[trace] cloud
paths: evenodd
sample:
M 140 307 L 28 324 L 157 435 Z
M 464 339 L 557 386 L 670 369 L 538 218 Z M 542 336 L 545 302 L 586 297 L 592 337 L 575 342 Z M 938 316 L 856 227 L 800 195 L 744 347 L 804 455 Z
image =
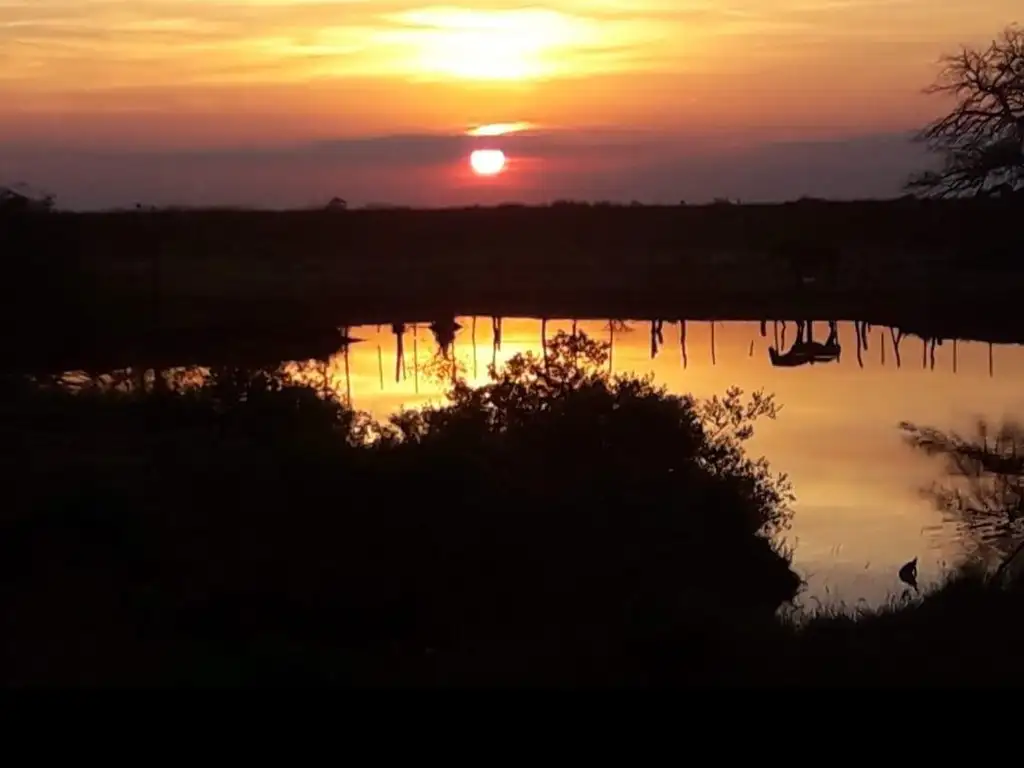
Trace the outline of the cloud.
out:
M 1012 0 L 990 0 L 983 12 L 969 0 L 830 0 L 563 0 L 528 6 L 517 0 L 275 0 L 33 0 L 0 0 L 0 89 L 99 90 L 133 85 L 170 86 L 188 84 L 302 82 L 317 78 L 402 77 L 572 77 L 629 71 L 680 71 L 743 67 L 753 71 L 758 61 L 798 56 L 836 59 L 873 42 L 901 42 L 932 46 L 934 54 L 961 35 L 992 34 L 1016 12 Z
M 0 148 L 23 168 L 12 148 L 20 146 L 50 170 L 48 155 L 69 157 L 69 178 L 84 179 L 108 162 L 120 169 L 118 190 L 76 190 L 74 200 L 123 200 L 130 196 L 228 198 L 242 191 L 277 205 L 301 198 L 303 185 L 349 184 L 391 195 L 431 199 L 427 192 L 403 189 L 401 173 L 430 173 L 460 162 L 467 139 L 426 132 L 480 122 L 521 119 L 573 127 L 576 133 L 550 132 L 503 139 L 510 152 L 559 168 L 568 190 L 607 190 L 617 196 L 696 195 L 702 188 L 791 189 L 768 159 L 749 159 L 753 170 L 743 175 L 737 156 L 705 169 L 694 145 L 719 126 L 768 144 L 767 128 L 789 128 L 790 136 L 884 131 L 929 120 L 933 102 L 917 98 L 939 53 L 961 42 L 984 41 L 1018 13 L 1016 0 L 731 0 L 549 0 L 529 5 L 519 0 L 97 0 L 0 0 Z M 124 152 L 97 154 L 83 147 L 175 146 L 177 161 L 155 152 L 133 156 L 150 174 L 122 168 Z M 675 138 L 597 135 L 582 124 L 654 126 Z M 539 198 L 565 185 L 528 175 L 523 164 L 522 189 Z M 436 195 L 448 199 L 476 194 L 468 187 Z M 833 158 L 857 154 L 848 146 L 824 153 Z M 803 186 L 827 188 L 825 178 L 807 178 Z M 501 85 L 471 81 L 475 77 L 507 78 Z M 375 133 L 359 140 L 313 139 Z M 690 192 L 678 178 L 702 178 Z M 872 179 L 886 176 L 866 160 Z M 213 179 L 215 168 L 231 170 L 223 179 Z M 840 174 L 849 181 L 859 170 L 853 166 Z M 63 186 L 57 168 L 52 174 L 55 190 Z
M 297 81 L 313 77 L 400 76 L 429 74 L 467 77 L 496 57 L 529 58 L 538 75 L 571 70 L 576 52 L 588 52 L 591 69 L 623 69 L 622 45 L 642 45 L 662 35 L 655 27 L 643 25 L 643 13 L 608 15 L 575 2 L 555 3 L 553 8 L 521 7 L 521 3 L 480 0 L 469 5 L 390 1 L 272 0 L 250 3 L 226 0 L 136 0 L 129 4 L 104 0 L 0 0 L 0 46 L 6 67 L 0 82 L 66 87 L 87 76 L 93 87 L 112 87 L 125 83 L 180 84 L 243 80 L 247 70 L 259 81 Z M 616 56 L 605 63 L 594 57 L 605 47 L 616 48 Z M 446 67 L 444 56 L 463 57 Z M 545 58 L 543 68 L 534 59 Z

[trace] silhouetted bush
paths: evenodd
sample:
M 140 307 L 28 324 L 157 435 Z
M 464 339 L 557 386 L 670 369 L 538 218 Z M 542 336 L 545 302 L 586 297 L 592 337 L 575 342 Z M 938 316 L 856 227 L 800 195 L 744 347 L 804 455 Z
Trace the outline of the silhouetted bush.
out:
M 69 556 L 83 569 L 118 575 L 108 587 L 136 595 L 118 607 L 122 623 L 101 627 L 101 633 L 124 633 L 131 624 L 154 624 L 175 648 L 235 656 L 272 642 L 298 643 L 307 659 L 323 652 L 346 678 L 429 677 L 432 668 L 452 680 L 542 680 L 641 677 L 651 649 L 666 641 L 706 643 L 732 622 L 768 622 L 777 607 L 795 595 L 800 582 L 771 538 L 788 522 L 788 487 L 740 448 L 754 418 L 775 413 L 769 397 L 743 401 L 738 392 L 706 403 L 671 396 L 644 380 L 599 374 L 605 351 L 589 339 L 562 335 L 553 340 L 548 361 L 518 356 L 482 390 L 456 383 L 450 404 L 379 425 L 278 371 L 215 370 L 200 384 L 167 384 L 163 391 L 129 392 L 35 388 L 7 398 L 7 433 L 21 443 L 17 489 L 20 511 L 8 519 L 6 566 L 13 582 L 34 566 L 59 573 Z M 56 632 L 74 644 L 75 632 L 60 626 L 66 599 L 79 605 L 102 596 L 79 594 L 89 579 L 74 578 L 63 584 L 39 631 Z M 150 673 L 178 669 L 176 650 Z M 14 656 L 7 671 L 29 669 Z M 38 665 L 59 676 L 60 665 Z
M 544 357 L 517 356 L 478 390 L 456 379 L 446 405 L 400 414 L 382 425 L 279 370 L 217 369 L 204 377 L 165 377 L 146 390 L 6 378 L 0 405 L 0 438 L 9 446 L 7 504 L 0 522 L 0 607 L 4 621 L 0 677 L 7 683 L 164 683 L 473 684 L 869 681 L 905 668 L 915 647 L 932 649 L 927 670 L 966 656 L 956 641 L 925 642 L 926 632 L 953 631 L 960 616 L 983 632 L 1010 632 L 1020 596 L 978 580 L 880 615 L 778 619 L 777 610 L 795 596 L 800 584 L 779 541 L 791 518 L 789 483 L 743 451 L 756 419 L 776 414 L 772 398 L 733 391 L 709 400 L 670 396 L 647 379 L 606 375 L 606 349 L 583 336 L 558 335 Z M 1004 660 L 1012 657 L 1011 644 L 982 639 Z

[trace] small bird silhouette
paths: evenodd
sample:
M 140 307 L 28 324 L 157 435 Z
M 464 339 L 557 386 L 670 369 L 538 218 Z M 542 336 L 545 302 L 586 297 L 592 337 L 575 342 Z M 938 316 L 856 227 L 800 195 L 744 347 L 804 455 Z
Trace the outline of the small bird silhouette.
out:
M 900 580 L 911 587 L 918 592 L 917 573 L 917 556 L 914 559 L 906 563 L 900 568 L 898 573 Z

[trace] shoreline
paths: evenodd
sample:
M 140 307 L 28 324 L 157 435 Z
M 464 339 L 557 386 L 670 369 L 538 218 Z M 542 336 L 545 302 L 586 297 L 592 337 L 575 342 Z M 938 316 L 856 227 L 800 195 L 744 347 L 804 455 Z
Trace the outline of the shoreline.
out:
M 260 367 L 285 360 L 325 359 L 341 350 L 345 329 L 371 325 L 420 324 L 457 317 L 527 317 L 540 319 L 615 320 L 675 322 L 793 320 L 862 322 L 894 328 L 924 339 L 956 340 L 996 344 L 1024 344 L 1024 321 L 1008 296 L 970 303 L 931 296 L 866 297 L 818 294 L 801 298 L 745 295 L 694 296 L 679 300 L 657 295 L 614 295 L 524 299 L 508 296 L 468 297 L 463 301 L 395 300 L 385 296 L 362 296 L 358 301 L 278 303 L 272 307 L 263 302 L 218 314 L 216 304 L 204 312 L 189 313 L 190 322 L 157 325 L 108 318 L 106 323 L 84 322 L 64 327 L 8 329 L 6 364 L 10 371 L 116 370 L 131 367 L 159 368 L 225 364 Z

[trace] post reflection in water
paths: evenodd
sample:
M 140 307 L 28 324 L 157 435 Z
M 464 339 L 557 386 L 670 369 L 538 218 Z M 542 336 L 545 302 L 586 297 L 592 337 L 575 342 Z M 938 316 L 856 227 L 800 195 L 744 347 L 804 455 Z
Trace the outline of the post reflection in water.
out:
M 405 356 L 404 338 L 406 331 L 406 327 L 404 323 L 393 323 L 390 330 L 395 337 L 396 346 L 395 367 L 395 382 L 398 383 L 403 379 L 407 377 L 407 370 Z
M 622 321 L 492 318 L 492 365 L 500 365 L 517 353 L 545 354 L 544 342 L 557 332 L 578 330 L 613 344 L 609 371 L 654 374 L 656 382 L 675 392 L 705 397 L 722 393 L 731 385 L 774 393 L 782 408 L 777 421 L 761 424 L 749 448 L 791 477 L 797 495 L 796 516 L 789 540 L 796 547 L 796 565 L 809 579 L 809 594 L 848 601 L 882 599 L 889 590 L 897 591 L 896 568 L 919 553 L 922 580 L 936 576 L 940 562 L 952 562 L 957 553 L 956 540 L 918 489 L 936 479 L 939 467 L 904 445 L 897 426 L 902 420 L 968 431 L 979 414 L 998 418 L 1024 412 L 1024 400 L 1016 383 L 1024 373 L 1024 347 L 922 339 L 924 366 L 904 366 L 900 350 L 909 335 L 899 330 L 845 322 L 771 322 L 730 322 L 699 323 L 695 332 L 686 321 L 652 321 L 649 334 L 635 333 L 635 323 Z M 475 318 L 451 318 L 431 322 L 437 344 L 430 357 L 452 358 L 441 379 L 420 365 L 416 325 L 396 324 L 379 332 L 373 326 L 351 329 L 351 335 L 368 343 L 350 340 L 329 364 L 335 372 L 344 367 L 346 397 L 354 406 L 383 419 L 400 408 L 441 402 L 456 370 L 476 385 L 486 383 L 489 369 L 476 366 Z M 382 382 L 378 345 L 386 357 L 395 356 L 395 382 Z M 402 376 L 406 334 L 413 335 L 413 381 Z M 682 359 L 658 353 L 673 334 L 677 334 Z M 842 341 L 857 344 L 857 355 L 840 355 Z M 800 353 L 789 358 L 790 365 L 773 365 L 772 348 L 778 356 Z M 877 341 L 880 355 L 872 360 L 864 353 Z M 787 345 L 789 325 L 796 325 L 794 343 Z M 462 333 L 470 334 L 472 345 L 458 345 Z M 828 338 L 822 339 L 817 326 L 828 326 Z M 698 347 L 690 366 L 689 345 Z M 894 353 L 890 361 L 886 346 L 891 339 Z

